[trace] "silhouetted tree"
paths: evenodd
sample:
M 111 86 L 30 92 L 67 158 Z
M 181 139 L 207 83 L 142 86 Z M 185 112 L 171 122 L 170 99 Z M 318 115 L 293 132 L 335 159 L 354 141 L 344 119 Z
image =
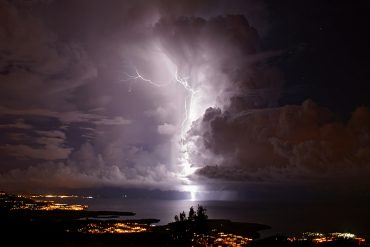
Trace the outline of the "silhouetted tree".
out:
M 175 222 L 179 222 L 179 218 L 178 215 L 175 215 L 174 220 L 175 218 Z
M 208 224 L 207 219 L 208 221 L 208 216 L 206 213 L 206 208 L 198 204 L 195 223 L 194 228 L 194 232 L 200 233 L 204 233 L 208 232 Z
M 193 207 L 194 206 L 191 206 L 189 211 L 188 218 L 189 221 L 195 221 L 197 217 L 197 215 Z
M 186 220 L 186 215 L 184 211 L 181 213 L 180 214 L 180 221 L 186 221 L 187 219 Z
M 193 206 L 189 209 L 188 217 L 186 217 L 186 213 L 184 211 L 179 214 L 179 216 L 175 215 L 175 222 L 173 226 L 174 233 L 173 238 L 179 246 L 191 246 L 191 240 L 195 233 L 208 233 L 208 220 L 207 222 L 208 217 L 206 213 L 206 209 L 202 206 L 198 205 L 196 212 Z
M 208 215 L 206 213 L 206 208 L 205 208 L 202 206 L 198 204 L 198 206 L 196 216 L 197 221 L 203 221 L 208 219 Z

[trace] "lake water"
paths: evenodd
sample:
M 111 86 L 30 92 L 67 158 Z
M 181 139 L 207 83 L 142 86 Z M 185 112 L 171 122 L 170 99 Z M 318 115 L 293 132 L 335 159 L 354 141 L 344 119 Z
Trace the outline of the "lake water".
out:
M 94 198 L 92 199 L 71 199 L 66 203 L 80 203 L 87 204 L 90 210 L 98 210 L 127 211 L 137 213 L 132 217 L 127 217 L 127 219 L 136 219 L 153 218 L 160 219 L 159 225 L 163 225 L 173 221 L 175 215 L 183 211 L 187 212 L 192 205 L 195 209 L 199 203 L 206 208 L 209 218 L 218 219 L 229 219 L 233 221 L 257 223 L 269 225 L 273 229 L 260 232 L 263 237 L 278 233 L 290 233 L 306 231 L 324 231 L 322 232 L 347 231 L 357 234 L 366 235 L 370 232 L 370 216 L 368 204 L 363 205 L 359 204 L 357 210 L 350 210 L 353 206 L 350 207 L 349 203 L 336 204 L 326 203 L 290 203 L 286 202 L 282 203 L 263 202 L 229 201 L 206 201 L 172 200 L 138 199 L 120 198 Z

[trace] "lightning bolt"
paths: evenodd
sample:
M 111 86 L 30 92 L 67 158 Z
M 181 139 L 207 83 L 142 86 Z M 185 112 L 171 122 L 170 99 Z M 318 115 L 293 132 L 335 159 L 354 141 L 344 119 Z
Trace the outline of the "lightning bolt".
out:
M 129 78 L 127 79 L 122 79 L 121 81 L 137 80 L 141 80 L 150 84 L 157 87 L 163 87 L 168 85 L 171 83 L 157 83 L 151 80 L 146 78 L 139 73 L 137 69 L 135 69 L 135 71 L 136 75 L 130 75 L 126 73 L 124 74 Z
M 197 92 L 196 90 L 192 88 L 188 81 L 188 79 L 179 75 L 177 67 L 176 67 L 175 71 L 175 75 L 174 77 L 176 82 L 183 86 L 183 87 L 188 93 L 188 97 L 185 98 L 184 106 L 185 112 L 185 116 L 182 122 L 181 129 L 181 137 L 182 149 L 180 150 L 182 154 L 180 157 L 180 162 L 183 166 L 184 177 L 187 179 L 186 177 L 192 174 L 196 169 L 192 167 L 192 166 L 189 161 L 190 156 L 189 158 L 188 148 L 185 142 L 186 134 L 190 126 L 186 126 L 189 120 L 189 115 L 188 108 L 190 109 L 191 108 L 191 104 L 194 97 L 194 96 Z
M 188 99 L 186 98 L 189 98 L 189 105 L 190 105 L 194 96 L 197 92 L 197 91 L 192 88 L 189 83 L 187 78 L 179 76 L 178 70 L 177 67 L 176 67 L 174 75 L 174 78 L 176 82 L 183 86 L 183 87 L 188 93 L 188 97 L 185 98 L 184 106 L 185 110 L 185 116 L 182 122 L 182 129 L 181 134 L 182 132 L 182 137 L 186 137 L 184 135 L 186 134 L 187 130 L 186 122 L 187 123 L 189 119 L 188 107 L 189 109 L 188 103 Z
M 158 87 L 164 87 L 170 85 L 170 82 L 166 83 L 158 83 L 146 78 L 140 74 L 137 68 L 135 68 L 135 75 L 131 75 L 125 72 L 124 73 L 124 74 L 126 78 L 124 79 L 119 80 L 124 82 L 129 81 L 131 81 L 129 82 L 140 80 L 145 82 L 153 86 Z M 132 92 L 132 85 L 130 82 L 129 88 L 128 92 Z
M 191 104 L 195 94 L 198 92 L 194 89 L 189 82 L 189 77 L 182 77 L 178 72 L 177 66 L 176 65 L 174 71 L 172 72 L 173 80 L 172 82 L 164 83 L 159 83 L 145 77 L 139 72 L 137 68 L 135 68 L 135 75 L 130 75 L 126 73 L 125 74 L 127 78 L 121 81 L 133 81 L 140 80 L 151 85 L 159 88 L 164 87 L 169 85 L 173 82 L 177 83 L 183 87 L 187 93 L 184 104 L 184 118 L 181 124 L 181 132 L 180 141 L 181 145 L 179 161 L 183 168 L 182 174 L 179 176 L 187 181 L 188 181 L 187 177 L 193 173 L 197 168 L 193 168 L 189 161 L 189 157 L 188 148 L 185 142 L 186 133 L 190 127 L 189 122 L 189 109 L 191 108 Z M 129 90 L 131 92 L 131 84 Z

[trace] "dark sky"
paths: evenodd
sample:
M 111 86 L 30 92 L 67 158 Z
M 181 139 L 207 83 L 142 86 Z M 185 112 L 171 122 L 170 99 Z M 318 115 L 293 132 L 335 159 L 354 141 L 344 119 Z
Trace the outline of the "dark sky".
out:
M 369 40 L 370 34 L 366 27 L 370 24 L 369 10 L 370 6 L 368 1 L 357 1 L 353 3 L 346 1 L 285 1 L 281 2 L 271 1 L 269 9 L 273 22 L 269 33 L 263 41 L 265 49 L 283 49 L 285 54 L 278 62 L 285 75 L 285 86 L 297 89 L 281 100 L 281 104 L 292 103 L 298 103 L 306 98 L 310 98 L 319 104 L 329 108 L 341 117 L 349 117 L 351 112 L 358 106 L 368 106 L 370 97 L 369 74 L 369 59 L 370 55 Z
M 279 200 L 300 200 L 304 198 L 328 198 L 333 201 L 342 196 L 368 200 L 370 195 L 370 58 L 370 6 L 368 1 L 183 1 L 158 0 L 154 1 L 42 0 L 0 0 L 0 189 L 11 191 L 45 191 L 75 189 L 118 188 L 148 190 L 176 190 L 192 192 L 199 199 L 214 199 L 221 194 L 221 199 L 272 198 Z

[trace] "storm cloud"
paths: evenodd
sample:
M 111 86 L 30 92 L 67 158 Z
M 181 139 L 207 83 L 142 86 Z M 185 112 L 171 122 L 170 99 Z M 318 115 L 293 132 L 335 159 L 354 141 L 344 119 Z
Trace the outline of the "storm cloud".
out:
M 281 107 L 260 109 L 253 109 L 232 113 L 215 108 L 209 108 L 201 120 L 195 122 L 188 138 L 197 143 L 197 148 L 193 153 L 193 163 L 208 164 L 198 171 L 199 174 L 210 178 L 245 181 L 275 181 L 320 180 L 357 176 L 362 179 L 369 174 L 369 127 L 370 113 L 367 107 L 359 107 L 354 111 L 351 118 L 345 123 L 336 120 L 333 113 L 326 109 L 318 106 L 312 100 L 308 100 L 299 105 L 289 105 Z
M 279 100 L 284 92 L 284 74 L 270 61 L 280 55 L 282 51 L 264 49 L 260 38 L 269 31 L 267 10 L 261 1 L 236 1 L 231 5 L 226 1 L 95 1 L 2 1 L 0 3 L 0 155 L 0 186 L 5 189 L 19 190 L 43 188 L 73 188 L 107 186 L 180 189 L 184 182 L 180 158 L 187 154 L 188 162 L 199 171 L 188 178 L 193 184 L 201 184 L 204 178 L 215 181 L 262 182 L 336 178 L 337 174 L 367 174 L 370 159 L 369 142 L 369 109 L 365 107 L 356 108 L 348 122 L 338 121 L 333 113 L 308 99 L 299 105 L 280 105 Z

